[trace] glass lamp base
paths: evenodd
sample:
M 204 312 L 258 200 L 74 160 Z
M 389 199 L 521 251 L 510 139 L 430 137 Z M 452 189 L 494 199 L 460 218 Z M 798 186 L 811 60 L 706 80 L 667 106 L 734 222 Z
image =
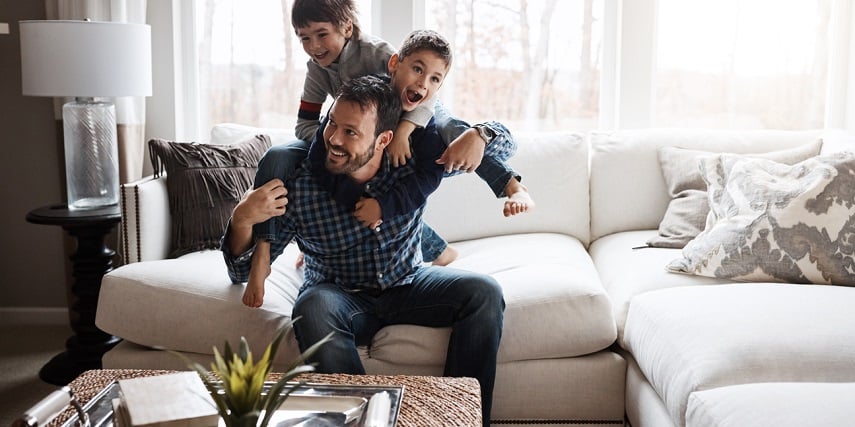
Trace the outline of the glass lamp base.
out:
M 92 209 L 117 204 L 119 197 L 118 158 L 116 121 L 114 103 L 97 101 L 93 98 L 78 98 L 63 105 L 64 139 L 68 204 L 69 209 Z

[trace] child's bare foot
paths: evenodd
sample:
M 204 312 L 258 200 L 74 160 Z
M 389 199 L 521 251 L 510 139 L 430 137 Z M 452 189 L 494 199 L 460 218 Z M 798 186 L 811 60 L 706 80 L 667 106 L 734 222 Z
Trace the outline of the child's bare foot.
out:
M 512 179 L 506 187 L 506 193 L 508 197 L 504 204 L 503 211 L 503 215 L 506 217 L 513 216 L 534 209 L 535 204 L 527 190 L 527 188 L 515 179 Z
M 457 259 L 458 255 L 458 251 L 451 245 L 447 245 L 443 251 L 432 263 L 432 265 L 437 266 L 445 266 Z
M 265 279 L 268 277 L 271 271 L 270 262 L 270 242 L 261 240 L 256 243 L 256 247 L 252 256 L 250 272 L 245 291 L 242 298 L 243 304 L 249 307 L 257 308 L 262 305 L 265 291 L 264 286 Z
M 251 269 L 245 291 L 242 298 L 243 304 L 249 307 L 256 308 L 260 307 L 263 303 L 264 293 L 265 293 L 264 284 L 265 278 L 270 272 L 270 268 L 268 264 L 266 274 L 262 274 L 262 272 L 255 268 Z
M 503 213 L 505 217 L 513 216 L 522 213 L 526 212 L 534 208 L 535 204 L 527 191 L 520 191 L 510 196 L 504 203 Z

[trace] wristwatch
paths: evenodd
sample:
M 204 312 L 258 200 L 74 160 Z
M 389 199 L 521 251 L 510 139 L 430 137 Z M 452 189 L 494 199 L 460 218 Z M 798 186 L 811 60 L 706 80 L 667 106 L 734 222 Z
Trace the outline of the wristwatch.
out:
M 479 124 L 472 127 L 478 131 L 480 137 L 484 140 L 487 145 L 494 139 L 496 135 L 494 131 L 487 126 L 483 124 Z

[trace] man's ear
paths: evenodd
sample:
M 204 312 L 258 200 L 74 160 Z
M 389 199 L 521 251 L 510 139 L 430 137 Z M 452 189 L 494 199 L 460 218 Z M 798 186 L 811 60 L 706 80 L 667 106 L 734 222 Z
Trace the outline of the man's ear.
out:
M 382 152 L 391 142 L 393 138 L 394 134 L 392 130 L 388 130 L 380 133 L 375 141 L 375 150 L 378 152 Z
M 394 74 L 398 66 L 399 62 L 399 58 L 397 52 L 390 57 L 387 68 L 390 75 Z

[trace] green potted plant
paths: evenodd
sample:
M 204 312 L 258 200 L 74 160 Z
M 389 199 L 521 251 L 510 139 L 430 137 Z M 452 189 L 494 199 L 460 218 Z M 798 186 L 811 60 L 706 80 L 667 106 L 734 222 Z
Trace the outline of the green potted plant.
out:
M 229 343 L 225 342 L 222 354 L 214 347 L 214 359 L 210 371 L 198 363 L 192 361 L 180 353 L 172 352 L 186 362 L 189 368 L 197 372 L 214 400 L 219 414 L 227 427 L 266 427 L 274 413 L 294 390 L 304 383 L 288 383 L 302 373 L 314 371 L 314 367 L 304 362 L 331 338 L 331 333 L 299 355 L 288 367 L 280 379 L 264 392 L 264 384 L 272 369 L 272 364 L 280 344 L 297 319 L 293 320 L 279 330 L 259 360 L 254 360 L 246 339 L 241 337 L 238 352 L 233 352 Z

